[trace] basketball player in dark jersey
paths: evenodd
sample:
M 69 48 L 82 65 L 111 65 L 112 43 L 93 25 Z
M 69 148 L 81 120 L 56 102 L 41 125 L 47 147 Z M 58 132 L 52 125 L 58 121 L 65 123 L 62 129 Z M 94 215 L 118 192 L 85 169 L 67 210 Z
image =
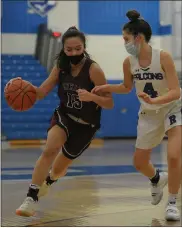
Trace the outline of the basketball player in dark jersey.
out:
M 47 80 L 37 89 L 36 87 L 38 99 L 42 99 L 58 84 L 58 95 L 60 99 L 60 105 L 54 112 L 48 134 L 45 150 L 44 151 L 36 163 L 33 174 L 31 183 L 26 198 L 21 206 L 16 210 L 16 214 L 22 216 L 30 216 L 34 215 L 39 197 L 45 195 L 52 183 L 66 174 L 67 169 L 74 159 L 81 155 L 89 146 L 96 132 L 100 127 L 101 108 L 109 109 L 113 107 L 113 101 L 110 93 L 97 95 L 90 92 L 95 87 L 93 86 L 106 84 L 105 76 L 98 64 L 91 60 L 85 49 L 86 49 L 86 44 L 85 35 L 74 27 L 70 27 L 64 34 L 62 38 L 63 47 L 57 59 L 57 64 L 53 69 Z M 59 153 L 61 148 L 63 153 Z M 49 172 L 52 165 L 50 173 Z

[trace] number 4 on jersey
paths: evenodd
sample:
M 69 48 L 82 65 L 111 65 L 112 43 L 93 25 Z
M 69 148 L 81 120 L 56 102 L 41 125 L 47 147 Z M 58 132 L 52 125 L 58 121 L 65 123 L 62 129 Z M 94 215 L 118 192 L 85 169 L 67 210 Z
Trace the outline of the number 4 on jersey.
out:
M 144 88 L 143 92 L 147 93 L 151 98 L 154 98 L 158 96 L 157 90 L 156 92 L 154 89 L 152 83 L 146 83 L 145 87 Z

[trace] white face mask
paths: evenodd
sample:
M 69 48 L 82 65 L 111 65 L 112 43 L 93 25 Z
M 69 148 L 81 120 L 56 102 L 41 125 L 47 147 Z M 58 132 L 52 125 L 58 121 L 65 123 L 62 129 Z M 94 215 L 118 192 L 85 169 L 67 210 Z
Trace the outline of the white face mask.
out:
M 138 56 L 140 49 L 140 45 L 137 45 L 132 42 L 128 42 L 130 43 L 125 43 L 125 47 L 127 52 L 132 55 L 137 56 Z

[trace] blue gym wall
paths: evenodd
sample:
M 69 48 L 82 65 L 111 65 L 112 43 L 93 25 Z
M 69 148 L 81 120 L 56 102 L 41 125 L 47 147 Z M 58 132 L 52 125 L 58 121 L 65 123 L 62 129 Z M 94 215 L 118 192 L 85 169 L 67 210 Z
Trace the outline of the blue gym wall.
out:
M 37 29 L 39 24 L 42 23 L 47 23 L 47 16 L 45 17 L 40 17 L 39 15 L 35 14 L 28 13 L 28 5 L 26 0 L 22 1 L 2 0 L 2 12 L 3 18 L 1 26 L 1 32 L 4 33 L 14 33 L 18 34 L 31 33 L 37 33 Z
M 160 8 L 159 2 L 158 0 L 154 1 L 78 1 L 78 8 L 79 28 L 88 34 L 97 35 L 120 35 L 121 31 L 122 25 L 128 21 L 125 15 L 128 10 L 133 9 L 140 11 L 145 20 L 149 21 L 153 31 L 153 35 L 160 35 L 167 34 L 171 33 L 170 26 L 163 26 L 161 30 L 160 22 L 159 13 Z M 47 23 L 48 17 L 42 17 L 37 14 L 28 13 L 28 5 L 26 0 L 20 1 L 2 0 L 2 13 L 3 17 L 2 24 L 2 33 L 37 33 L 37 28 L 40 23 Z
M 79 1 L 79 28 L 88 34 L 103 35 L 120 35 L 122 26 L 129 20 L 126 17 L 126 12 L 129 10 L 134 9 L 140 12 L 142 16 L 145 20 L 150 22 L 151 28 L 152 26 L 153 35 L 161 35 L 170 33 L 170 26 L 166 26 L 161 29 L 160 23 L 159 12 L 160 8 L 159 1 L 158 0 L 154 1 L 98 1 Z

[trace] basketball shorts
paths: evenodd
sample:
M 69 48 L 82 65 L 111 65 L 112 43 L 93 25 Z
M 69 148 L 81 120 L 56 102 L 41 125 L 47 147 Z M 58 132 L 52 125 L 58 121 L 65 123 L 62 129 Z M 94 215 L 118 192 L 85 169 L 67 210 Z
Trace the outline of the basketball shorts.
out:
M 181 126 L 182 124 L 182 109 L 181 102 L 180 102 L 173 104 L 168 107 L 162 108 L 161 109 L 156 111 L 154 110 L 140 110 L 139 113 L 139 118 L 138 122 L 137 133 L 136 148 L 143 149 L 151 149 L 155 147 L 160 144 L 164 137 L 167 131 L 176 126 Z
M 63 146 L 62 149 L 62 153 L 69 159 L 74 159 L 81 155 L 89 146 L 97 131 L 100 127 L 101 126 L 97 126 L 89 124 L 82 124 L 72 119 L 66 114 L 61 113 L 61 111 L 56 109 L 52 117 L 50 126 L 48 130 L 49 130 L 55 125 L 57 125 L 64 130 L 67 136 L 67 140 Z

